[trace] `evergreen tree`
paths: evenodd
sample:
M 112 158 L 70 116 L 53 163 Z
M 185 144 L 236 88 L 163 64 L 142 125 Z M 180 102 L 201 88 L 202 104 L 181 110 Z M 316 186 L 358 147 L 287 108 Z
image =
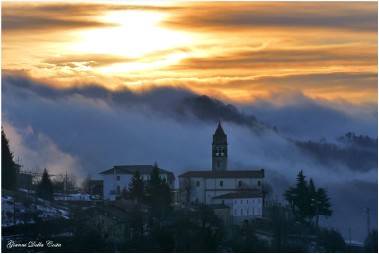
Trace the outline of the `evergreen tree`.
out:
M 326 190 L 322 188 L 318 188 L 317 192 L 316 193 L 317 211 L 316 212 L 316 228 L 318 227 L 318 223 L 319 215 L 322 215 L 326 217 L 326 218 L 332 215 L 333 211 L 330 209 L 331 205 L 330 201 L 329 203 L 330 198 L 327 197 L 327 192 Z
M 53 198 L 53 187 L 52 182 L 48 173 L 48 171 L 45 167 L 42 177 L 42 178 L 37 187 L 37 195 L 42 198 L 46 200 L 52 200 Z
M 153 170 L 150 175 L 150 179 L 147 184 L 145 189 L 148 196 L 149 205 L 152 207 L 152 212 L 154 217 L 160 218 L 166 211 L 170 209 L 171 197 L 171 191 L 168 184 L 167 185 L 166 179 L 162 179 L 160 175 L 159 176 L 159 171 L 158 164 L 155 162 Z
M 308 214 L 310 222 L 312 222 L 313 217 L 316 215 L 316 202 L 317 198 L 315 186 L 312 178 L 310 178 L 309 183 L 308 202 L 309 200 L 308 213 Z
M 13 160 L 13 154 L 10 150 L 9 145 L 9 140 L 7 139 L 3 129 L 2 127 L 1 132 L 1 143 L 2 147 L 1 156 L 2 156 L 1 161 L 1 174 L 2 188 L 7 189 L 14 189 L 16 186 L 16 173 L 15 164 Z
M 287 189 L 284 194 L 285 199 L 291 203 L 293 207 L 293 212 L 295 206 L 298 208 L 297 213 L 298 216 L 303 219 L 309 214 L 309 206 L 310 202 L 309 197 L 309 187 L 305 179 L 306 176 L 303 174 L 303 170 L 302 170 L 297 174 L 297 179 L 296 188 L 294 188 L 290 187 L 288 191 Z
M 140 203 L 141 201 L 145 195 L 145 188 L 143 180 L 141 177 L 141 175 L 139 170 L 138 167 L 132 178 L 130 183 L 129 184 L 130 198 L 135 199 L 133 198 L 137 198 L 137 199 Z

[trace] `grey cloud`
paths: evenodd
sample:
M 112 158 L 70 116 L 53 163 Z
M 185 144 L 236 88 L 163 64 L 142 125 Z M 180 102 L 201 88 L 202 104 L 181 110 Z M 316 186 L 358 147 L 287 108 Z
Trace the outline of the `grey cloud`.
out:
M 249 106 L 250 113 L 241 114 L 242 105 L 235 107 L 207 97 L 201 97 L 183 89 L 165 88 L 157 88 L 137 94 L 126 89 L 113 92 L 99 86 L 78 87 L 58 89 L 21 77 L 2 75 L 2 113 L 6 116 L 5 120 L 17 129 L 25 129 L 30 126 L 35 134 L 20 132 L 29 149 L 37 152 L 45 150 L 38 138 L 37 133 L 41 133 L 53 143 L 61 154 L 66 154 L 68 158 L 77 158 L 74 163 L 95 178 L 100 179 L 99 172 L 121 164 L 153 164 L 156 160 L 161 167 L 174 172 L 176 176 L 189 170 L 209 170 L 211 166 L 211 149 L 212 137 L 217 125 L 218 111 L 222 114 L 222 125 L 228 137 L 229 149 L 229 169 L 259 169 L 263 166 L 266 170 L 266 179 L 273 187 L 280 200 L 284 189 L 294 184 L 297 172 L 303 168 L 306 175 L 313 178 L 317 187 L 326 187 L 331 198 L 335 215 L 345 218 L 360 216 L 359 210 L 351 208 L 354 205 L 365 206 L 367 201 L 377 202 L 377 168 L 358 173 L 350 170 L 341 161 L 332 161 L 327 165 L 320 164 L 314 157 L 301 151 L 295 144 L 287 139 L 270 131 L 254 132 L 249 124 L 265 120 L 269 123 L 282 123 L 295 128 L 293 135 L 305 128 L 312 128 L 303 132 L 304 137 L 315 132 L 315 136 L 342 127 L 356 118 L 326 107 L 321 107 L 309 99 L 297 95 L 293 97 L 295 102 L 292 108 L 280 107 L 261 102 Z M 350 204 L 346 204 L 346 198 L 341 195 L 355 191 L 365 193 L 365 199 L 355 195 L 348 196 Z M 367 129 L 371 132 L 377 131 L 377 123 L 367 122 Z M 309 122 L 313 115 L 317 119 L 313 122 Z M 344 135 L 342 128 L 337 135 Z M 246 117 L 256 115 L 257 119 Z M 180 108 L 184 113 L 175 112 Z M 318 124 L 323 121 L 322 129 Z M 337 225 L 344 225 L 342 221 Z M 59 161 L 64 166 L 64 161 Z M 346 182 L 346 188 L 342 185 Z

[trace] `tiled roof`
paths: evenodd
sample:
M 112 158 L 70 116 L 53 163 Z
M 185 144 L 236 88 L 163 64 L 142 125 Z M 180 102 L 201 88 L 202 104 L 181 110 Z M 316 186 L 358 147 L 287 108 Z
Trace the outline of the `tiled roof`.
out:
M 150 165 L 121 165 L 117 166 L 117 165 L 113 168 L 109 169 L 100 173 L 101 174 L 114 174 L 114 169 L 116 169 L 116 174 L 133 174 L 136 172 L 137 168 L 141 174 L 150 174 L 153 170 L 154 166 Z M 167 174 L 168 180 L 175 180 L 175 177 L 173 173 L 160 168 L 158 168 L 160 174 Z
M 189 171 L 185 173 L 178 176 L 179 178 L 184 177 L 182 178 L 189 177 L 212 178 L 260 178 L 264 177 L 264 173 L 263 168 L 262 170 L 258 170 L 240 171 Z
M 248 198 L 261 198 L 262 196 L 256 193 L 246 192 L 237 192 L 235 193 L 230 193 L 214 197 L 212 198 L 215 199 L 231 199 Z

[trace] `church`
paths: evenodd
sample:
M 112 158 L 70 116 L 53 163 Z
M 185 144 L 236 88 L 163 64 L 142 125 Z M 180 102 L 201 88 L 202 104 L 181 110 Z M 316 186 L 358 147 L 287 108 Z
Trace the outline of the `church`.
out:
M 212 151 L 212 171 L 189 171 L 183 174 L 179 175 L 179 188 L 182 205 L 198 205 L 202 204 L 211 205 L 218 204 L 227 205 L 231 208 L 230 215 L 235 216 L 261 216 L 262 212 L 262 199 L 260 195 L 262 189 L 262 185 L 265 174 L 264 169 L 256 170 L 228 170 L 228 148 L 227 137 L 219 121 L 218 126 L 213 136 Z

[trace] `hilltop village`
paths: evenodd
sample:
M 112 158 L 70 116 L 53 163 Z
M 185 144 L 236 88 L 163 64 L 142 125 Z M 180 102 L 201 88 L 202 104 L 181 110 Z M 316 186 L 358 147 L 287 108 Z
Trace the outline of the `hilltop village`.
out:
M 162 168 L 156 163 L 152 165 L 118 165 L 99 173 L 103 180 L 93 180 L 88 176 L 78 188 L 72 175 L 57 175 L 54 180 L 46 169 L 42 172 L 32 172 L 20 171 L 20 164 L 14 164 L 16 185 L 2 190 L 2 251 L 26 251 L 30 242 L 42 252 L 51 252 L 52 245 L 59 246 L 59 252 L 252 252 L 351 252 L 364 250 L 362 245 L 346 245 L 340 233 L 336 230 L 317 227 L 319 216 L 331 216 L 330 203 L 325 190 L 320 188 L 316 191 L 312 178 L 307 184 L 302 170 L 298 174 L 296 187 L 288 189 L 283 195 L 285 200 L 272 197 L 273 189 L 269 182 L 265 181 L 265 169 L 244 170 L 228 169 L 228 147 L 227 136 L 219 122 L 210 148 L 211 152 L 212 168 L 207 171 L 192 170 L 176 176 L 170 171 Z

